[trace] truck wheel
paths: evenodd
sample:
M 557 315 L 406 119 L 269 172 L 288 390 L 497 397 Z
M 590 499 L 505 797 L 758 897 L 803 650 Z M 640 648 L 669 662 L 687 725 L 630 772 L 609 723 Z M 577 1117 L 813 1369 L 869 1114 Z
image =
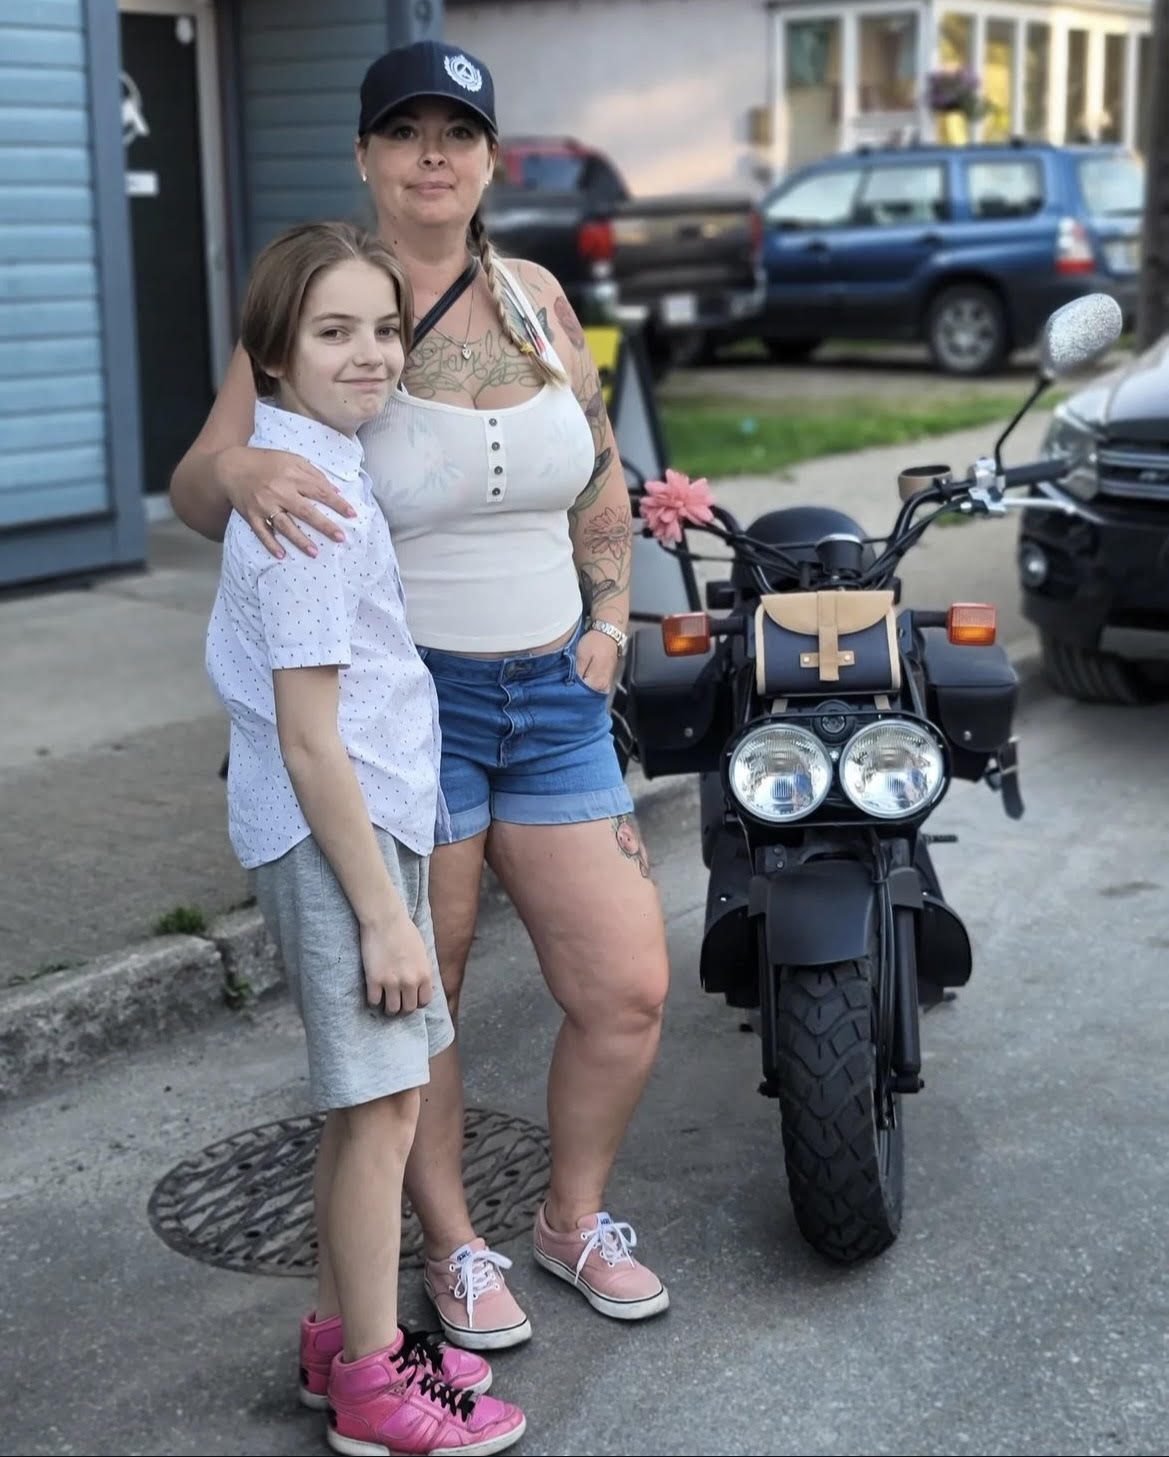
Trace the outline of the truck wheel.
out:
M 823 341 L 819 339 L 791 339 L 771 337 L 763 339 L 764 346 L 772 362 L 779 364 L 797 363 L 808 359 L 820 346 Z
M 800 1233 L 821 1255 L 846 1265 L 880 1254 L 896 1240 L 901 1225 L 904 1166 L 903 1133 L 897 1094 L 891 1098 L 893 1117 L 889 1127 L 878 1127 L 877 1056 L 878 1031 L 870 960 L 819 968 L 785 969 L 779 982 L 777 1004 L 779 1102 L 789 1191 Z
M 1114 655 L 1088 649 L 1044 634 L 1041 641 L 1042 664 L 1047 678 L 1059 694 L 1081 701 L 1111 703 L 1135 707 L 1150 700 L 1148 687 L 1137 668 Z
M 1010 345 L 1005 309 L 999 296 L 990 288 L 975 284 L 956 284 L 941 291 L 930 306 L 926 327 L 926 336 L 934 362 L 945 373 L 960 376 L 978 376 L 993 373 L 1001 367 L 1009 352 Z

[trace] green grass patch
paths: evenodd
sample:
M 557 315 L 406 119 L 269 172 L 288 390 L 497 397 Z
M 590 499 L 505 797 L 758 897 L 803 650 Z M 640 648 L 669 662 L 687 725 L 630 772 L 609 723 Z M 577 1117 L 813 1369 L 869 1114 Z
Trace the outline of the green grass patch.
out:
M 207 917 L 203 910 L 196 906 L 179 905 L 174 907 L 159 918 L 153 927 L 154 934 L 159 936 L 185 934 L 190 935 L 204 935 L 208 926 Z
M 669 464 L 693 477 L 717 478 L 745 474 L 770 474 L 815 457 L 924 440 L 928 437 L 1005 422 L 1023 402 L 1017 393 L 975 394 L 954 399 L 875 399 L 871 397 L 839 398 L 830 401 L 794 400 L 777 403 L 726 400 L 662 402 L 661 414 Z

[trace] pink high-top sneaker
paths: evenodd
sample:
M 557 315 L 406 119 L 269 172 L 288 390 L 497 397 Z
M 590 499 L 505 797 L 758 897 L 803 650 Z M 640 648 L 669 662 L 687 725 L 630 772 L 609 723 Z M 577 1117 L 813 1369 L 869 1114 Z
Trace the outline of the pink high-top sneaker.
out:
M 302 1318 L 300 1330 L 299 1401 L 308 1408 L 322 1410 L 327 1406 L 327 1387 L 332 1360 L 343 1350 L 343 1329 L 340 1315 L 319 1322 L 311 1315 Z M 447 1345 L 444 1341 L 402 1326 L 403 1351 L 414 1353 L 424 1370 L 429 1370 L 457 1390 L 478 1393 L 486 1392 L 492 1384 L 492 1371 L 487 1362 L 481 1358 Z
M 490 1397 L 457 1392 L 403 1351 L 402 1337 L 391 1347 L 349 1363 L 335 1357 L 329 1379 L 327 1440 L 332 1449 L 349 1457 L 369 1457 L 376 1453 L 407 1457 L 471 1457 L 499 1452 L 517 1442 L 527 1426 L 521 1409 Z

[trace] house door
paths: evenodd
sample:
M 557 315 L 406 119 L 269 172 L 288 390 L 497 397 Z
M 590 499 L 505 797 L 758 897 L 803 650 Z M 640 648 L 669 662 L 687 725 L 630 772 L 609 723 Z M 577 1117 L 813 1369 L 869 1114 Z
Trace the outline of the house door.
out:
M 208 126 L 208 109 L 217 107 L 217 96 L 209 91 L 210 7 L 198 0 L 184 6 L 134 1 L 120 12 L 121 53 L 121 114 L 132 244 L 139 365 L 144 488 L 148 497 L 164 496 L 171 472 L 200 429 L 210 406 L 222 360 L 217 316 L 225 313 L 225 300 L 212 297 L 226 287 L 220 232 L 221 198 L 209 195 L 209 181 L 218 175 L 218 158 L 205 156 L 209 137 L 218 129 Z
M 795 18 L 783 21 L 784 85 L 787 148 L 786 163 L 789 170 L 835 153 L 840 144 L 842 58 L 842 20 L 838 17 Z

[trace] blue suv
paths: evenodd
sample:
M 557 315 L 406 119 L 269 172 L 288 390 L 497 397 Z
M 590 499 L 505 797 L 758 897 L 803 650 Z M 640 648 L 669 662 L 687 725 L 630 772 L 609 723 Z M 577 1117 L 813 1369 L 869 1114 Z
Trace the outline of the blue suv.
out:
M 1085 292 L 1107 291 L 1120 302 L 1128 326 L 1135 312 L 1145 177 L 1139 158 L 1114 146 L 1015 144 L 869 149 L 838 155 L 799 169 L 770 192 L 762 203 L 767 298 L 764 313 L 738 326 L 733 337 L 762 337 L 773 358 L 788 361 L 808 356 L 825 338 L 923 339 L 939 368 L 950 374 L 971 376 L 994 372 L 1016 348 L 1031 347 L 1045 319 L 1056 307 Z

